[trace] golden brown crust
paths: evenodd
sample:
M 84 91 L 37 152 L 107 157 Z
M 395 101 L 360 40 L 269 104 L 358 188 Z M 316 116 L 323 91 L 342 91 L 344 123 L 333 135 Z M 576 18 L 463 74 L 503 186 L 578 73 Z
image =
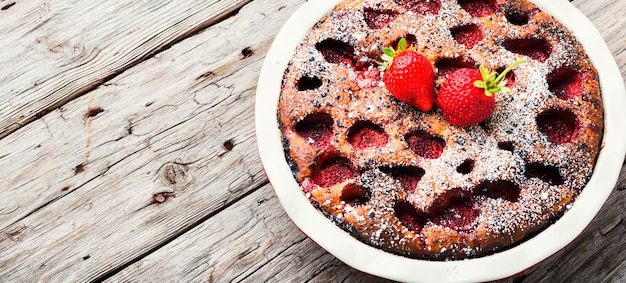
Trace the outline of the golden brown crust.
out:
M 327 17 L 318 22 L 295 52 L 285 75 L 277 114 L 282 128 L 286 156 L 294 165 L 294 173 L 303 190 L 322 211 L 361 240 L 387 251 L 413 257 L 430 259 L 475 257 L 504 249 L 532 235 L 566 211 L 590 177 L 598 153 L 603 132 L 603 111 L 597 72 L 580 44 L 571 33 L 553 18 L 527 1 L 495 0 L 496 13 L 485 17 L 472 17 L 455 0 L 441 0 L 441 8 L 436 15 L 419 15 L 390 0 L 344 1 Z M 496 96 L 496 110 L 486 122 L 468 127 L 454 127 L 443 119 L 438 109 L 422 113 L 394 99 L 376 77 L 377 68 L 371 63 L 379 58 L 382 48 L 408 35 L 416 36 L 416 49 L 426 56 L 438 72 L 455 64 L 476 67 L 481 64 L 492 70 L 502 68 L 522 58 L 528 61 L 514 70 L 515 80 L 510 94 Z M 299 134 L 298 125 L 310 117 L 321 113 L 333 119 L 329 141 L 320 146 Z M 387 138 L 386 144 L 365 149 L 357 148 L 349 141 L 350 131 L 364 121 L 377 126 Z M 340 157 L 355 175 L 324 187 L 316 178 L 327 159 Z M 424 158 L 409 148 L 409 139 L 416 131 L 433 139 L 440 138 L 446 146 L 437 158 Z M 329 62 L 320 51 L 319 43 L 330 39 L 350 47 L 352 63 Z M 571 140 L 561 143 L 550 139 L 542 127 L 555 119 L 576 125 Z M 465 25 L 479 26 L 484 39 L 469 49 L 455 40 L 450 30 Z M 380 28 L 369 28 L 363 14 L 366 9 L 394 14 L 394 20 Z M 408 189 L 394 174 L 394 169 L 419 168 L 421 172 L 416 186 Z M 580 91 L 572 97 L 557 95 L 559 84 L 573 76 L 581 78 Z M 516 49 L 534 45 L 546 45 L 548 50 L 536 49 L 531 52 L 545 52 L 545 58 L 538 59 Z M 410 213 L 420 228 L 410 228 L 399 204 L 408 204 Z M 494 192 L 503 188 L 517 191 L 513 200 Z M 468 223 L 446 217 L 466 217 L 465 213 L 474 213 L 475 220 Z M 515 12 L 529 17 L 521 24 L 510 18 Z M 364 194 L 354 203 L 346 201 L 345 194 Z M 301 86 L 303 77 L 315 79 L 312 86 Z M 435 81 L 437 89 L 446 76 L 440 74 Z M 362 79 L 363 73 L 374 74 L 374 79 Z

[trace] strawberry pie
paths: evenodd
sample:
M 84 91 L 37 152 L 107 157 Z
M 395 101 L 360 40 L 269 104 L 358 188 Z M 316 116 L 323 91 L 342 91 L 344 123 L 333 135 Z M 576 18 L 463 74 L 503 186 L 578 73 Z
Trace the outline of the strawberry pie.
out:
M 555 221 L 571 207 L 591 176 L 599 151 L 604 128 L 603 109 L 597 72 L 578 40 L 553 17 L 526 0 L 346 0 L 314 25 L 296 49 L 284 74 L 277 112 L 286 159 L 303 193 L 323 215 L 362 242 L 388 252 L 413 258 L 436 260 L 472 258 L 502 251 L 528 239 Z

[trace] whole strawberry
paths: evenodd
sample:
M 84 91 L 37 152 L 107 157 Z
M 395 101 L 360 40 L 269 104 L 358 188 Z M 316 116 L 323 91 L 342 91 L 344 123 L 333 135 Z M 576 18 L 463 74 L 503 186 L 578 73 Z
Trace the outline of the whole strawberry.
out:
M 511 91 L 506 86 L 505 75 L 516 66 L 525 61 L 518 61 L 510 66 L 500 74 L 496 72 L 491 72 L 481 65 L 478 70 L 467 68 L 461 68 L 452 73 L 443 83 L 438 93 L 436 100 L 437 105 L 442 111 L 443 117 L 452 124 L 458 126 L 465 126 L 479 123 L 485 120 L 493 113 L 495 106 L 495 93 L 506 93 Z
M 384 49 L 381 57 L 385 62 L 379 63 L 381 70 L 385 71 L 383 77 L 383 81 L 387 89 L 395 98 L 420 110 L 426 112 L 430 110 L 434 104 L 434 72 L 432 64 L 428 61 L 426 57 L 415 51 L 412 47 L 407 49 L 407 42 L 404 37 L 399 41 L 397 51 L 390 47 Z

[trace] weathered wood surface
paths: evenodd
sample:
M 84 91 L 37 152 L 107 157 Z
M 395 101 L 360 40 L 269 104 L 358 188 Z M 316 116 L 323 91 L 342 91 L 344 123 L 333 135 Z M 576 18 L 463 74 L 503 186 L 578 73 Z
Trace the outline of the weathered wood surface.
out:
M 0 0 L 0 49 L 0 188 L 0 281 L 156 281 L 320 281 L 382 281 L 344 265 L 300 233 L 283 212 L 263 172 L 255 145 L 253 112 L 256 82 L 264 57 L 278 29 L 304 0 L 204 1 L 14 1 Z M 505 282 L 622 282 L 626 277 L 626 224 L 625 218 L 626 172 L 623 168 L 618 185 L 599 215 L 575 242 L 540 264 Z M 626 25 L 622 13 L 626 1 L 576 1 L 572 2 L 595 23 L 608 44 L 626 78 Z
M 41 115 L 98 86 L 111 77 L 188 36 L 217 22 L 251 0 L 203 1 L 175 1 L 169 0 L 147 1 L 131 1 L 125 0 L 103 1 L 80 0 L 64 1 L 18 1 L 2 0 L 0 14 L 2 18 L 0 48 L 4 51 L 0 64 L 4 67 L 0 77 L 0 138 Z

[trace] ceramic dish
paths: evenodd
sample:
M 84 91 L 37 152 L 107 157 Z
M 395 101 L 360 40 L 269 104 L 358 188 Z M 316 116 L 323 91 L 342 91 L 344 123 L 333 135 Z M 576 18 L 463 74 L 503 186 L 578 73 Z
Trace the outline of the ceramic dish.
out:
M 276 114 L 283 75 L 294 50 L 315 23 L 334 8 L 342 0 L 309 0 L 290 17 L 278 34 L 265 60 L 258 83 L 256 102 L 256 132 L 260 155 L 266 173 L 285 211 L 301 231 L 326 250 L 345 263 L 361 271 L 378 276 L 400 281 L 437 282 L 459 282 L 496 280 L 516 274 L 534 265 L 560 250 L 577 237 L 591 221 L 607 199 L 615 185 L 626 151 L 626 135 L 622 132 L 626 125 L 626 92 L 620 71 L 602 37 L 589 20 L 567 0 L 539 0 L 531 1 L 544 11 L 552 15 L 572 31 L 583 45 L 599 72 L 605 115 L 605 129 L 602 147 L 592 177 L 571 208 L 557 221 L 538 234 L 514 247 L 488 256 L 463 260 L 445 261 L 417 260 L 388 253 L 363 243 L 337 226 L 311 205 L 294 178 L 285 158 Z

